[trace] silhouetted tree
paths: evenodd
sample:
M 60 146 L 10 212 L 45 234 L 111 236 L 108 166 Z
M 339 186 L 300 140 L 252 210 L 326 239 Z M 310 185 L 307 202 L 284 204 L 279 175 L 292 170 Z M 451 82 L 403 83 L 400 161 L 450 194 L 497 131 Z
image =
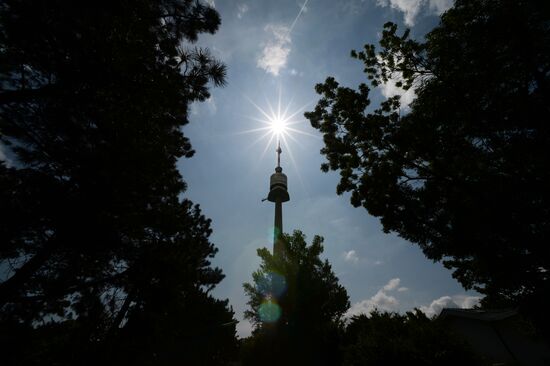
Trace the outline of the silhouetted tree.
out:
M 327 260 L 323 261 L 319 258 L 323 251 L 321 236 L 315 236 L 311 245 L 307 246 L 304 234 L 298 230 L 291 235 L 283 235 L 282 240 L 284 250 L 282 256 L 273 256 L 267 248 L 257 250 L 262 262 L 259 270 L 253 273 L 253 284 L 245 283 L 244 288 L 249 298 L 250 309 L 244 314 L 254 325 L 254 334 L 244 343 L 243 364 L 251 364 L 323 365 L 334 365 L 339 363 L 338 342 L 338 331 L 344 313 L 349 307 L 348 295 L 344 287 L 340 285 Z
M 361 52 L 353 51 L 351 55 L 364 63 L 364 71 L 374 87 L 393 78 L 404 89 L 414 88 L 416 97 L 409 109 L 401 109 L 399 97 L 388 98 L 375 110 L 370 109 L 369 87 L 362 83 L 357 90 L 340 86 L 332 77 L 315 87 L 322 96 L 314 111 L 305 114 L 312 125 L 323 133 L 325 146 L 321 151 L 328 159 L 322 170 L 339 170 L 341 177 L 336 193 L 351 192 L 351 204 L 366 207 L 371 215 L 380 217 L 385 232 L 393 231 L 421 247 L 427 257 L 454 270 L 453 275 L 467 289 L 474 288 L 500 304 L 520 304 L 543 309 L 548 307 L 550 258 L 548 243 L 550 231 L 550 158 L 549 102 L 550 98 L 550 11 L 547 3 L 538 1 L 490 0 L 465 1 L 457 0 L 452 8 L 442 15 L 440 24 L 421 41 L 410 39 L 408 30 L 399 36 L 396 24 L 386 23 L 380 42 L 381 51 L 377 52 L 374 45 L 366 45 Z
M 464 341 L 453 334 L 436 320 L 430 320 L 421 312 L 416 310 L 402 315 L 395 313 L 373 311 L 368 315 L 363 314 L 352 317 L 344 332 L 342 344 L 344 352 L 344 366 L 365 365 L 473 365 L 480 364 L 480 362 Z
M 0 163 L 0 267 L 5 274 L 0 283 L 0 341 L 5 351 L 2 362 L 22 364 L 93 364 L 97 361 L 143 364 L 179 362 L 178 358 L 193 364 L 222 364 L 234 345 L 234 325 L 227 301 L 214 300 L 208 293 L 223 277 L 220 269 L 211 267 L 209 259 L 218 251 L 209 241 L 210 223 L 191 202 L 181 197 L 186 185 L 176 167 L 176 160 L 194 153 L 181 128 L 188 123 L 188 104 L 209 98 L 208 84 L 224 85 L 225 66 L 211 57 L 206 50 L 191 46 L 201 32 L 215 33 L 221 20 L 214 9 L 196 0 L 146 0 L 97 2 L 6 0 L 0 6 L 0 140 L 10 161 Z M 204 352 L 209 343 L 217 349 Z

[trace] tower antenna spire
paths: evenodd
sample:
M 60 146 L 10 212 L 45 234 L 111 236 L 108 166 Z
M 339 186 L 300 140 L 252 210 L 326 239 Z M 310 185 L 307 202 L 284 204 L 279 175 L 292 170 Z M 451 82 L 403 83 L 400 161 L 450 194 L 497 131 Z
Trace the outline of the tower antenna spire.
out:
M 277 167 L 280 168 L 280 156 L 282 152 L 282 150 L 280 146 L 280 141 L 278 138 L 278 146 L 276 151 L 277 153 Z

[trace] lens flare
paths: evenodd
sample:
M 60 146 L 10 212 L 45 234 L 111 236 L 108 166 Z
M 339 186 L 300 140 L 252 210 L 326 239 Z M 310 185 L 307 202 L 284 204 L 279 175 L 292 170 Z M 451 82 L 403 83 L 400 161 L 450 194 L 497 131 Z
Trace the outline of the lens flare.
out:
M 258 312 L 261 321 L 268 323 L 273 323 L 277 321 L 280 317 L 282 312 L 280 307 L 273 299 L 269 298 L 264 300 L 260 306 Z
M 275 272 L 269 272 L 265 275 L 258 279 L 257 284 L 257 289 L 264 297 L 269 298 L 278 298 L 286 292 L 287 288 L 287 282 L 285 276 Z
M 274 236 L 281 234 L 280 229 L 277 228 L 273 226 L 270 226 L 268 230 L 266 232 L 266 241 L 269 242 L 273 240 Z
M 283 275 L 276 273 L 271 273 L 271 281 L 272 293 L 274 296 L 279 297 L 284 294 L 287 288 L 287 284 L 286 279 Z
M 261 135 L 253 142 L 253 145 L 262 141 L 267 141 L 264 149 L 259 159 L 261 159 L 273 142 L 276 146 L 279 142 L 288 155 L 295 166 L 294 157 L 289 142 L 291 140 L 298 143 L 294 135 L 299 134 L 319 139 L 319 136 L 311 134 L 295 127 L 306 122 L 303 118 L 299 117 L 310 103 L 307 103 L 291 112 L 292 102 L 290 102 L 284 107 L 281 99 L 281 90 L 279 90 L 279 96 L 277 104 L 274 106 L 266 99 L 267 108 L 262 108 L 251 99 L 245 96 L 248 101 L 253 105 L 260 114 L 258 117 L 249 117 L 250 119 L 260 123 L 263 126 L 240 132 L 237 134 L 258 133 Z

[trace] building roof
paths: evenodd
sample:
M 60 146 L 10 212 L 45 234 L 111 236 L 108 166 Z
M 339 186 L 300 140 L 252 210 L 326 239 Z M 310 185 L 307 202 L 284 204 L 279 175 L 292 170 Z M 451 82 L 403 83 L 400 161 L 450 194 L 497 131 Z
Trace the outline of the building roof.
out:
M 517 309 L 500 309 L 496 310 L 478 309 L 466 309 L 448 308 L 444 308 L 441 312 L 438 318 L 441 319 L 445 319 L 451 317 L 465 318 L 478 320 L 483 321 L 497 321 L 505 319 L 513 316 L 518 314 Z

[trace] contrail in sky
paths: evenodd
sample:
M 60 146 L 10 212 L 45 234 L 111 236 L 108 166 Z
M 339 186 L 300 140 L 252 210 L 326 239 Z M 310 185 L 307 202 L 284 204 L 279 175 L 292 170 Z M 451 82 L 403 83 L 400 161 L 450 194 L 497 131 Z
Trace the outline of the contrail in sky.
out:
M 289 29 L 288 34 L 289 36 L 300 16 L 303 12 L 309 0 L 305 0 L 305 1 L 296 17 L 293 22 Z

